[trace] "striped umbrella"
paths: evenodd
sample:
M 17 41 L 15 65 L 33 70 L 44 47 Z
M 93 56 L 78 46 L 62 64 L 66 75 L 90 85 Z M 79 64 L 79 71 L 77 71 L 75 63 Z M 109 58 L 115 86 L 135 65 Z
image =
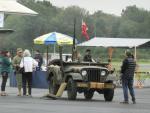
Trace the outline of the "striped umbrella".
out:
M 34 39 L 34 44 L 43 44 L 47 45 L 51 44 L 64 45 L 72 45 L 73 43 L 73 38 L 67 35 L 60 33 L 56 32 L 52 32 L 47 34 L 46 34 L 38 37 Z
M 62 47 L 60 47 L 60 45 L 73 45 L 73 38 L 67 35 L 61 33 L 55 32 L 50 32 L 52 33 L 45 34 L 34 39 L 34 44 L 42 44 L 47 45 L 47 66 L 48 64 L 48 45 L 52 44 L 56 44 L 59 45 L 60 56 L 61 61 L 62 60 Z M 62 62 L 61 63 L 62 68 L 63 67 Z

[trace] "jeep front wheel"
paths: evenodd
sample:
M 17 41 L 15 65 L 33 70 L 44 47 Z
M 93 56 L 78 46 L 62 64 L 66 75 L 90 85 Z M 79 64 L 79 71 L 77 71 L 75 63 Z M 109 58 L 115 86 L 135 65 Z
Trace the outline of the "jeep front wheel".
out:
M 114 89 L 105 89 L 104 91 L 104 95 L 105 101 L 112 101 L 113 99 L 114 93 Z
M 75 100 L 77 95 L 77 91 L 76 82 L 71 78 L 70 77 L 67 83 L 67 89 L 68 99 L 71 100 Z
M 95 91 L 89 90 L 87 91 L 85 91 L 84 94 L 85 99 L 90 100 L 93 98 L 94 92 Z

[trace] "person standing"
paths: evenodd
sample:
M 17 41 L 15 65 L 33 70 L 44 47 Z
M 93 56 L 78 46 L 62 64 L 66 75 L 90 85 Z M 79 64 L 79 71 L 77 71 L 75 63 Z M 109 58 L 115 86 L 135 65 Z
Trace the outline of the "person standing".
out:
M 126 58 L 123 60 L 121 68 L 121 75 L 122 85 L 124 97 L 124 101 L 120 103 L 127 104 L 129 103 L 128 96 L 128 90 L 129 88 L 130 96 L 131 94 L 133 104 L 136 104 L 135 94 L 133 86 L 134 79 L 133 81 L 134 77 L 134 75 L 136 64 L 136 63 L 132 54 L 130 50 L 126 50 L 125 53 L 126 54 Z
M 41 70 L 41 67 L 43 63 L 43 59 L 42 55 L 41 55 L 39 50 L 37 50 L 36 49 L 34 58 L 38 63 L 38 68 L 35 70 L 39 70 L 37 71 Z
M 31 54 L 29 50 L 27 48 L 23 53 L 23 58 L 21 59 L 20 68 L 23 68 L 24 66 L 24 71 L 22 75 L 23 89 L 23 96 L 26 96 L 24 95 L 28 96 L 29 95 L 30 97 L 32 93 L 31 89 L 32 91 L 32 76 L 33 68 L 37 67 L 38 66 L 38 62 L 34 59 L 31 57 Z M 28 94 L 27 94 L 26 89 L 28 86 Z
M 17 84 L 18 90 L 18 96 L 21 96 L 22 80 L 22 75 L 19 71 L 20 67 L 20 63 L 22 58 L 22 52 L 23 52 L 22 48 L 17 48 L 17 54 L 13 59 L 12 64 L 13 62 L 13 66 L 15 71 Z
M 0 59 L 1 69 L 2 80 L 1 87 L 1 96 L 6 96 L 7 94 L 5 91 L 6 84 L 7 82 L 9 72 L 10 74 L 11 68 L 10 53 L 7 51 L 3 51 L 2 50 Z
M 2 55 L 2 51 L 0 49 L 0 75 L 1 75 L 2 63 L 2 57 L 3 59 Z

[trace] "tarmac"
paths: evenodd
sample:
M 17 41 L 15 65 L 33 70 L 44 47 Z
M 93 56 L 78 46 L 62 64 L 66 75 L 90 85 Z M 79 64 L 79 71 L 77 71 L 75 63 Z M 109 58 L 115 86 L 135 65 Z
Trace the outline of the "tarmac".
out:
M 8 96 L 0 96 L 0 113 L 101 113 L 150 113 L 150 88 L 140 88 L 142 89 L 135 88 L 135 91 L 137 104 L 132 104 L 131 97 L 129 103 L 129 104 L 124 105 L 119 103 L 123 100 L 123 95 L 122 88 L 116 88 L 115 91 L 114 98 L 112 102 L 105 102 L 104 99 L 103 95 L 99 95 L 96 91 L 92 100 L 85 100 L 83 94 L 78 94 L 77 99 L 78 100 L 73 101 L 69 101 L 67 98 L 67 92 L 65 91 L 62 96 L 63 97 L 56 100 L 54 100 L 50 98 L 43 98 L 44 95 L 48 93 L 48 89 L 41 89 L 33 88 L 32 91 L 32 97 L 26 96 L 17 96 L 17 88 L 15 87 L 9 87 L 9 80 L 8 80 L 6 88 L 6 92 L 8 93 Z M 1 84 L 1 80 L 0 78 L 0 82 Z

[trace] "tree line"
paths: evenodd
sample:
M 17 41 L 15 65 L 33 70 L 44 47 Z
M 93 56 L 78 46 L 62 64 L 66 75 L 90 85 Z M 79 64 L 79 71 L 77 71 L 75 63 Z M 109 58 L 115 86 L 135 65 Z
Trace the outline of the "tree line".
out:
M 3 41 L 3 44 L 0 45 L 0 48 L 15 48 L 19 47 L 26 48 L 32 48 L 33 46 L 33 39 L 43 34 L 55 31 L 63 33 L 72 36 L 74 36 L 74 19 L 76 19 L 76 37 L 79 42 L 82 42 L 86 40 L 81 34 L 81 29 L 82 19 L 85 21 L 88 27 L 88 33 L 90 38 L 93 38 L 95 36 L 102 37 L 106 37 L 139 38 L 150 38 L 150 11 L 148 11 L 144 9 L 139 8 L 136 6 L 129 6 L 125 8 L 127 9 L 122 10 L 121 16 L 116 16 L 111 14 L 107 14 L 101 11 L 100 10 L 92 14 L 91 14 L 86 10 L 77 6 L 71 6 L 67 8 L 59 8 L 55 6 L 54 6 L 48 1 L 25 0 L 18 0 L 18 2 L 39 13 L 38 14 L 37 16 L 33 16 L 13 15 L 8 15 L 6 20 L 5 23 L 5 27 L 8 28 L 13 29 L 16 31 L 13 33 L 5 38 L 1 38 L 0 41 Z M 148 58 L 148 53 L 149 54 L 146 49 L 140 51 L 139 56 L 144 58 Z M 100 52 L 104 58 L 107 54 L 107 52 L 104 52 L 106 48 L 102 48 Z M 97 48 L 93 50 L 95 56 L 97 55 L 97 51 L 99 51 L 99 48 Z M 65 51 L 70 51 L 69 49 L 64 47 Z M 81 52 L 85 50 L 85 48 L 80 48 Z M 114 52 L 116 52 L 120 53 L 121 50 L 119 49 Z M 140 53 L 145 53 L 146 51 L 147 55 L 143 55 Z M 121 56 L 113 55 L 116 57 L 120 57 Z

